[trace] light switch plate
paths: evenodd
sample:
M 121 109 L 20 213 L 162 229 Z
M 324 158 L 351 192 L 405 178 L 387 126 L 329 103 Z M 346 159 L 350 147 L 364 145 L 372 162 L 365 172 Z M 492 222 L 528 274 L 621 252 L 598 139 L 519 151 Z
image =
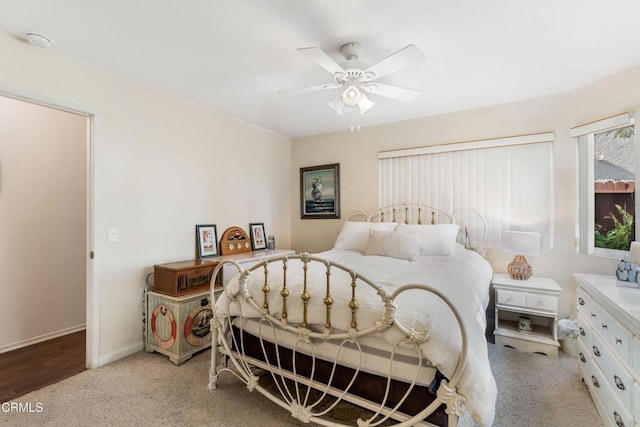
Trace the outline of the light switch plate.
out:
M 119 240 L 119 236 L 118 229 L 116 228 L 111 227 L 107 229 L 107 243 L 117 243 Z

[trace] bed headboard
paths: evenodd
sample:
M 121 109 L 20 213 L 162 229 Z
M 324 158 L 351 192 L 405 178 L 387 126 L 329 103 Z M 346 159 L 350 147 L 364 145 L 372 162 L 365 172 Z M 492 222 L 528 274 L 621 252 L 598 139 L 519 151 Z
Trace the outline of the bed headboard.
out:
M 380 208 L 374 214 L 361 210 L 356 210 L 348 217 L 347 221 L 357 220 L 371 222 L 391 222 L 409 224 L 441 224 L 445 223 L 456 224 L 460 226 L 457 241 L 468 249 L 482 252 L 487 236 L 487 223 L 483 216 L 476 210 L 472 208 L 461 208 L 451 213 L 428 205 L 413 203 L 392 205 Z

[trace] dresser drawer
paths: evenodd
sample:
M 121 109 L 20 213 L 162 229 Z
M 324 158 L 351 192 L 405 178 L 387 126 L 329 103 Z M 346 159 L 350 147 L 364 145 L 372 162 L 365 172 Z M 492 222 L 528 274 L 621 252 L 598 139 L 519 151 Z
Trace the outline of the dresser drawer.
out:
M 552 312 L 557 312 L 558 299 L 553 296 L 527 293 L 525 298 L 526 302 L 526 307 L 538 310 L 542 310 Z
M 590 389 L 597 406 L 601 406 L 602 410 L 600 413 L 606 425 L 634 427 L 634 421 L 628 409 L 617 397 L 606 377 L 595 362 L 587 359 L 587 363 L 583 366 L 581 361 L 579 366 L 584 378 Z
M 606 380 L 613 391 L 613 394 L 617 396 L 626 408 L 631 408 L 632 399 L 631 392 L 633 388 L 633 378 L 630 372 L 620 363 L 611 349 L 599 341 L 600 337 L 594 335 L 592 349 L 595 353 L 594 347 L 599 349 L 600 355 L 592 357 L 602 371 Z
M 525 294 L 520 292 L 516 292 L 512 291 L 500 289 L 496 291 L 496 303 L 502 305 L 506 305 L 524 307 L 525 305 Z
M 609 344 L 623 361 L 630 366 L 631 364 L 631 355 L 632 339 L 633 335 L 629 329 L 628 329 L 613 317 L 609 316 L 607 327 L 606 339 Z
M 590 323 L 593 329 L 597 332 L 603 335 L 607 335 L 607 329 L 602 326 L 607 325 L 609 318 L 610 318 L 607 313 L 597 302 L 592 300 L 587 307 L 589 307 L 587 315 L 587 319 Z

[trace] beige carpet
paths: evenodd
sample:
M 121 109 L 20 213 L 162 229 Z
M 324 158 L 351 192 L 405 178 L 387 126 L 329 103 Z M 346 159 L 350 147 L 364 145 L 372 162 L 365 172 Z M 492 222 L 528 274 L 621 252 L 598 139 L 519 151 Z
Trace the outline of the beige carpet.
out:
M 0 425 L 21 426 L 224 426 L 228 427 L 301 425 L 286 412 L 256 392 L 251 393 L 232 375 L 221 376 L 218 390 L 210 391 L 206 388 L 210 353 L 207 349 L 179 367 L 174 366 L 166 356 L 141 352 L 98 369 L 88 371 L 26 395 L 13 401 L 29 412 L 11 412 L 7 403 L 0 407 Z M 563 354 L 557 359 L 489 345 L 489 354 L 499 393 L 494 426 L 602 426 L 585 386 L 577 374 L 577 360 Z M 463 426 L 475 425 L 467 416 L 460 421 Z

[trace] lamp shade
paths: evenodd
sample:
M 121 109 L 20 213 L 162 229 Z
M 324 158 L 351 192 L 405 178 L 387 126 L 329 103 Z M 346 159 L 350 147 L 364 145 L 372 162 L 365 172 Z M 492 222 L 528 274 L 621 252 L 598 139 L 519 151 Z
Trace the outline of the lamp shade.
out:
M 502 248 L 503 252 L 519 255 L 523 255 L 538 256 L 540 253 L 540 241 L 541 237 L 540 233 L 511 231 L 503 231 Z

